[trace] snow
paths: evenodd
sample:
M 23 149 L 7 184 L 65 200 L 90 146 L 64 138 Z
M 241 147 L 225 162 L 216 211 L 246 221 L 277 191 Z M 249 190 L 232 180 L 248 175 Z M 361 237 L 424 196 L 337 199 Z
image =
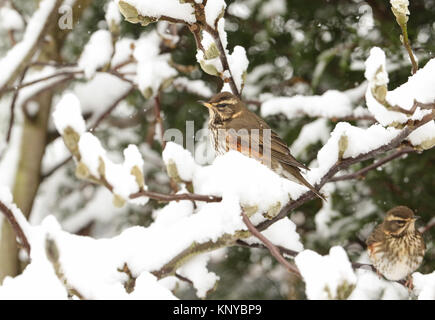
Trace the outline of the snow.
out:
M 143 161 L 136 146 L 131 145 L 126 149 L 124 151 L 125 159 L 122 164 L 118 164 L 114 163 L 107 157 L 106 152 L 97 138 L 92 134 L 86 131 L 80 138 L 78 145 L 81 158 L 80 160 L 94 177 L 101 178 L 104 176 L 113 188 L 113 194 L 121 196 L 124 200 L 128 200 L 130 195 L 139 191 L 139 186 L 135 177 L 132 172 L 132 166 L 138 166 L 141 173 L 142 170 Z M 145 197 L 137 198 L 135 202 L 141 201 L 141 204 L 145 204 L 147 200 Z
M 124 37 L 123 37 L 116 42 L 115 47 L 115 52 L 112 58 L 111 65 L 113 66 L 117 66 L 127 61 L 133 54 L 134 49 L 135 45 L 135 40 L 130 38 Z
M 214 27 L 217 19 L 224 11 L 226 7 L 226 4 L 224 0 L 215 0 L 211 1 L 207 1 L 207 3 L 204 9 L 205 13 L 206 21 L 207 24 L 213 27 Z
M 286 217 L 269 226 L 269 228 L 261 233 L 276 246 L 280 246 L 287 249 L 299 252 L 303 250 L 303 245 L 301 242 L 299 234 L 296 231 L 296 225 L 287 217 Z M 257 237 L 252 236 L 244 240 L 246 242 L 250 244 L 255 243 L 263 244 Z
M 53 118 L 56 128 L 62 135 L 67 127 L 71 127 L 74 131 L 80 135 L 85 132 L 86 127 L 81 112 L 80 102 L 76 96 L 72 93 L 67 93 L 62 96 L 61 100 L 57 104 L 53 113 Z
M 77 83 L 72 90 L 79 100 L 83 112 L 92 112 L 94 118 L 103 112 L 122 96 L 131 89 L 132 85 L 108 73 L 97 72 L 92 79 L 84 83 Z M 106 89 L 110 87 L 110 91 Z
M 386 70 L 386 57 L 384 51 L 378 47 L 373 47 L 370 51 L 369 58 L 366 60 L 365 65 L 366 69 L 364 74 L 366 79 L 368 80 L 372 87 L 376 86 L 380 86 L 387 85 L 389 81 L 388 74 Z
M 75 233 L 92 223 L 98 222 L 107 223 L 111 223 L 118 216 L 126 214 L 125 208 L 117 208 L 113 206 L 112 201 L 113 196 L 108 190 L 103 187 L 99 187 L 96 191 L 91 201 L 82 208 L 74 212 L 74 214 L 69 216 L 64 220 L 62 222 L 63 229 L 68 232 Z M 70 199 L 74 201 L 78 199 Z
M 148 272 L 142 272 L 138 278 L 136 279 L 134 291 L 129 295 L 128 299 L 149 300 L 176 300 L 179 299 L 175 297 L 172 292 L 162 285 L 155 276 Z
M 212 90 L 210 89 L 204 81 L 200 80 L 191 80 L 185 77 L 178 77 L 174 80 L 173 85 L 178 89 L 184 89 L 189 92 L 200 96 L 208 98 L 212 96 L 213 94 Z
M 206 267 L 211 255 L 210 253 L 205 253 L 207 254 L 197 255 L 191 259 L 179 269 L 179 274 L 187 278 L 193 282 L 193 285 L 196 290 L 197 297 L 202 298 L 206 298 L 207 292 L 213 289 L 217 282 L 220 278 L 213 272 L 209 272 Z
M 161 40 L 157 32 L 153 31 L 142 37 L 136 42 L 136 44 L 133 55 L 138 62 L 137 69 L 137 75 L 135 79 L 142 93 L 147 97 L 156 95 L 159 89 L 165 86 L 165 82 L 169 80 L 177 75 L 177 71 L 169 65 L 170 58 L 170 54 L 159 54 L 160 50 L 159 48 Z
M 223 67 L 221 62 L 219 58 L 219 52 L 212 36 L 203 30 L 202 35 L 201 43 L 205 51 L 205 53 L 198 48 L 197 51 L 196 58 L 198 62 L 206 73 L 217 76 L 223 71 Z M 223 19 L 222 17 L 219 21 L 219 24 Z
M 340 141 L 347 141 L 344 145 L 344 150 L 341 150 L 343 158 L 356 157 L 387 144 L 399 134 L 400 130 L 391 127 L 385 128 L 378 124 L 375 124 L 366 129 L 353 126 L 345 122 L 339 122 L 334 129 L 328 141 L 320 150 L 317 155 L 317 161 L 318 167 L 311 167 L 311 170 L 307 174 L 308 181 L 312 183 L 318 183 L 321 179 L 328 171 L 339 159 L 340 147 Z
M 110 1 L 107 6 L 105 17 L 105 19 L 108 25 L 111 26 L 112 24 L 119 25 L 121 22 L 121 15 L 119 11 L 117 3 L 114 1 Z
M 409 15 L 410 13 L 408 8 L 409 4 L 409 1 L 407 0 L 390 0 L 391 5 L 393 10 L 397 12 L 398 14 L 403 15 Z
M 316 227 L 316 232 L 320 237 L 327 238 L 332 234 L 331 230 L 328 225 L 332 220 L 334 218 L 340 216 L 340 214 L 338 211 L 334 210 L 333 206 L 332 201 L 322 201 L 322 207 L 316 214 L 314 219 Z M 323 193 L 328 196 L 334 192 L 336 188 L 334 184 L 328 184 L 323 187 Z
M 17 11 L 11 8 L 4 6 L 0 8 L 0 29 L 11 30 L 21 30 L 25 27 L 24 26 L 23 20 Z
M 39 7 L 28 22 L 26 30 L 21 41 L 8 51 L 6 55 L 0 59 L 0 70 L 2 70 L 0 77 L 0 88 L 4 87 L 10 80 L 14 73 L 20 66 L 23 60 L 27 59 L 28 54 L 33 50 L 42 32 L 48 18 L 51 14 L 55 7 L 60 1 L 58 0 L 44 0 L 39 3 Z
M 193 7 L 187 3 L 181 3 L 177 0 L 164 0 L 154 1 L 132 0 L 116 0 L 118 4 L 121 2 L 123 2 L 135 7 L 139 14 L 144 17 L 153 17 L 158 19 L 162 16 L 165 16 L 173 18 L 182 20 L 188 23 L 194 23 L 196 20 Z
M 86 78 L 91 79 L 96 73 L 97 69 L 105 67 L 110 61 L 113 53 L 112 37 L 110 32 L 106 30 L 99 30 L 93 33 L 89 41 L 86 45 L 79 59 L 78 64 L 80 68 L 82 68 L 85 74 Z
M 342 92 L 335 90 L 327 90 L 324 94 L 311 96 L 296 95 L 292 97 L 274 97 L 263 102 L 261 108 L 261 115 L 265 117 L 282 113 L 288 118 L 290 119 L 307 115 L 313 117 L 337 118 L 349 116 L 353 115 L 353 109 L 352 102 L 348 95 Z
M 85 132 L 85 125 L 80 108 L 80 102 L 74 94 L 69 93 L 64 95 L 57 105 L 53 116 L 56 127 L 59 133 L 63 135 L 66 128 L 71 127 L 80 137 L 78 144 L 78 150 L 80 157 L 78 165 L 78 172 L 83 178 L 87 178 L 89 174 L 98 179 L 104 177 L 113 188 L 113 193 L 119 196 L 124 200 L 128 200 L 130 195 L 139 191 L 139 182 L 133 172 L 132 168 L 136 166 L 142 176 L 143 172 L 143 160 L 136 146 L 130 145 L 124 151 L 125 161 L 121 164 L 116 164 L 109 159 L 99 140 L 91 132 Z M 143 205 L 147 202 L 147 198 L 142 197 L 129 201 Z
M 400 112 L 388 110 L 379 100 L 375 98 L 374 94 L 380 86 L 385 88 L 385 93 L 379 93 L 386 101 L 390 106 L 398 106 L 409 111 L 414 104 L 414 100 L 423 103 L 433 103 L 435 100 L 435 94 L 432 89 L 435 85 L 434 77 L 432 76 L 435 71 L 435 59 L 431 59 L 427 64 L 408 79 L 408 81 L 392 91 L 386 91 L 386 87 L 388 83 L 388 75 L 386 71 L 385 53 L 379 47 L 375 47 L 370 50 L 370 55 L 365 64 L 366 66 L 365 76 L 369 83 L 366 94 L 366 101 L 368 109 L 373 115 L 379 123 L 385 126 L 392 125 L 399 123 L 405 123 L 410 119 L 421 119 L 427 111 L 423 111 L 418 108 L 414 114 L 410 116 Z
M 432 91 L 435 86 L 435 80 L 433 76 L 435 72 L 435 59 L 430 59 L 423 68 L 421 68 L 413 75 L 409 77 L 408 81 L 392 91 L 388 92 L 387 97 L 387 101 L 392 105 L 398 105 L 407 110 L 411 109 L 415 100 L 421 103 L 433 103 L 435 100 L 435 93 Z
M 409 142 L 410 141 L 412 145 L 416 146 L 420 146 L 424 149 L 428 149 L 434 146 L 435 144 L 435 121 L 431 119 L 431 121 L 413 131 L 408 137 Z
M 101 178 L 101 175 L 104 175 L 104 171 L 100 174 L 99 166 L 100 168 L 100 158 L 103 163 L 106 158 L 106 151 L 101 145 L 100 141 L 90 132 L 86 132 L 81 135 L 78 143 L 78 147 L 81 158 L 80 161 L 85 164 L 90 173 L 97 178 Z
M 287 10 L 287 6 L 285 0 L 272 0 L 265 2 L 261 7 L 259 12 L 259 16 L 263 18 L 269 18 L 276 15 L 280 15 L 284 14 Z
M 303 153 L 309 145 L 313 144 L 319 141 L 325 144 L 329 137 L 331 131 L 328 125 L 327 119 L 321 118 L 316 120 L 303 126 L 297 138 L 293 143 L 290 148 L 293 155 L 297 157 L 299 155 L 303 154 Z
M 227 11 L 228 13 L 241 19 L 247 19 L 251 15 L 252 11 L 247 4 L 246 4 L 242 2 L 232 2 L 228 7 Z
M 390 281 L 385 280 L 380 277 L 370 270 L 358 269 L 354 271 L 358 279 L 357 280 L 355 288 L 349 297 L 349 300 L 405 300 L 409 299 L 408 290 L 402 285 L 398 283 Z
M 228 56 L 228 61 L 235 84 L 239 91 L 242 89 L 243 83 L 244 74 L 246 74 L 249 63 L 249 61 L 247 58 L 246 51 L 243 47 L 239 46 L 235 46 L 232 54 Z
M 329 255 L 322 256 L 311 250 L 304 250 L 295 257 L 295 263 L 300 271 L 306 285 L 306 292 L 308 299 L 335 299 L 341 296 L 340 288 L 345 286 L 349 287 L 355 285 L 357 281 L 350 262 L 344 249 L 339 246 L 335 246 L 330 249 Z
M 433 273 L 427 274 L 421 274 L 420 272 L 416 272 L 411 276 L 413 277 L 414 291 L 417 295 L 419 300 L 435 300 L 435 271 L 431 272 Z
M 165 148 L 162 153 L 162 157 L 167 167 L 174 163 L 176 167 L 178 175 L 181 179 L 183 181 L 189 182 L 193 180 L 193 175 L 197 165 L 192 157 L 191 153 L 187 150 L 176 144 L 172 142 L 168 142 Z

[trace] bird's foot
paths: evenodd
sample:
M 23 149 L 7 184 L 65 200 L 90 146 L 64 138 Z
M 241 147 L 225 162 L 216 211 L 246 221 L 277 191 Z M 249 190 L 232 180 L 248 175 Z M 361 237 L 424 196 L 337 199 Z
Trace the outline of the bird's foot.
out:
M 408 289 L 408 291 L 412 291 L 414 287 L 413 284 L 413 280 L 412 275 L 408 275 L 408 277 L 405 283 L 405 287 L 409 288 Z

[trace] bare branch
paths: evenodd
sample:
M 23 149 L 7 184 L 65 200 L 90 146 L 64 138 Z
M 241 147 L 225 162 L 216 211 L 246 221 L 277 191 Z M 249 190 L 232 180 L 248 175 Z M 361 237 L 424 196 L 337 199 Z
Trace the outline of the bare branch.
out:
M 71 285 L 68 282 L 62 269 L 59 259 L 60 254 L 56 243 L 54 240 L 47 236 L 45 243 L 45 248 L 46 254 L 48 259 L 52 265 L 56 275 L 59 280 L 65 288 L 68 294 L 69 298 L 75 296 L 81 300 L 85 297 L 76 289 Z
M 11 103 L 10 108 L 10 116 L 8 128 L 6 136 L 6 145 L 9 144 L 10 139 L 15 117 L 15 104 L 18 97 L 19 92 L 18 88 L 17 90 L 15 90 Z M 23 71 L 20 77 L 19 82 L 21 86 L 21 84 L 24 78 L 26 73 L 27 73 L 28 67 L 26 67 Z
M 161 117 L 161 113 L 160 96 L 160 92 L 159 92 L 154 99 L 155 101 L 154 105 L 155 121 L 157 126 L 158 124 L 160 132 L 160 138 L 162 150 L 163 148 L 164 150 L 166 143 L 163 136 L 164 134 L 164 130 L 163 121 Z
M 342 175 L 337 177 L 333 177 L 327 182 L 333 182 L 354 179 L 360 179 L 364 178 L 367 173 L 371 170 L 375 169 L 381 166 L 386 163 L 391 161 L 403 155 L 409 153 L 417 151 L 412 147 L 410 146 L 406 146 L 404 147 L 400 147 L 393 153 L 386 157 L 381 159 L 366 167 L 357 171 L 357 172 L 350 174 Z
M 301 277 L 301 275 L 297 267 L 291 264 L 282 256 L 280 251 L 275 245 L 256 229 L 249 219 L 246 214 L 242 211 L 241 215 L 244 222 L 250 232 L 261 241 L 263 242 L 270 252 L 276 259 L 279 263 L 283 265 L 287 270 Z
M 212 196 L 196 194 L 191 193 L 173 194 L 164 194 L 150 191 L 146 190 L 142 190 L 138 192 L 130 195 L 130 199 L 133 199 L 143 197 L 147 197 L 155 200 L 167 202 L 174 201 L 187 200 L 207 202 L 218 202 L 222 201 L 222 198 L 217 196 Z
M 220 60 L 222 64 L 223 69 L 228 71 L 231 77 L 227 78 L 233 94 L 239 97 L 240 97 L 240 93 L 236 85 L 230 68 L 229 65 L 226 52 L 224 48 L 218 31 L 212 28 L 208 25 L 206 23 L 205 29 L 214 39 L 217 45 L 220 54 L 219 55 Z
M 114 101 L 95 121 L 89 128 L 90 132 L 91 131 L 97 128 L 104 119 L 112 113 L 114 109 L 118 106 L 118 104 L 126 98 L 130 93 L 134 91 L 134 87 L 131 87 L 131 88 Z
M 26 251 L 29 256 L 30 256 L 30 252 L 31 248 L 26 236 L 25 235 L 21 227 L 17 221 L 15 216 L 11 209 L 8 208 L 4 203 L 0 201 L 0 211 L 2 211 L 4 215 L 11 225 L 17 237 L 20 241 L 20 243 Z
M 428 232 L 429 230 L 435 226 L 435 218 L 431 218 L 433 219 L 425 226 L 419 229 L 419 232 L 422 233 Z

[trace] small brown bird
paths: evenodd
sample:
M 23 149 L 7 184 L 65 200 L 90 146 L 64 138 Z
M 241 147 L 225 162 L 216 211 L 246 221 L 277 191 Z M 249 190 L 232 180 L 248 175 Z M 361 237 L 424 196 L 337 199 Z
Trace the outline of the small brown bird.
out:
M 211 141 L 217 154 L 221 155 L 231 150 L 236 150 L 249 157 L 256 159 L 268 167 L 281 176 L 290 180 L 306 186 L 320 198 L 326 200 L 300 173 L 300 168 L 308 170 L 310 169 L 299 162 L 292 156 L 288 147 L 284 141 L 272 130 L 266 122 L 254 113 L 248 110 L 244 103 L 236 96 L 229 92 L 222 92 L 215 95 L 207 102 L 201 103 L 209 109 L 210 118 L 209 123 L 209 128 Z
M 425 245 L 424 240 L 421 234 L 415 227 L 415 220 L 419 218 L 414 215 L 413 211 L 407 207 L 403 206 L 398 206 L 388 211 L 383 222 L 377 226 L 368 238 L 366 242 L 368 247 L 369 258 L 379 273 L 383 275 L 386 279 L 397 281 L 408 277 L 407 282 L 408 287 L 412 288 L 412 279 L 411 274 L 421 265 L 425 251 Z

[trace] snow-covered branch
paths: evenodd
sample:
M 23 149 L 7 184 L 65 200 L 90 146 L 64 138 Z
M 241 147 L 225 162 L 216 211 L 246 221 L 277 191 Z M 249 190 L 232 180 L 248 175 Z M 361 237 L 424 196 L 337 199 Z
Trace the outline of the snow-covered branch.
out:
M 12 201 L 12 196 L 9 191 L 9 190 L 4 187 L 0 186 L 0 210 L 6 218 L 12 227 L 16 235 L 20 242 L 20 244 L 26 251 L 29 256 L 31 247 L 27 238 L 26 234 L 28 231 L 27 227 L 28 225 L 26 219 L 22 213 Z
M 22 40 L 9 50 L 6 56 L 0 59 L 0 70 L 2 70 L 0 78 L 0 95 L 2 94 L 5 87 L 13 83 L 33 56 L 38 48 L 38 45 L 48 29 L 49 24 L 53 23 L 53 19 L 57 13 L 58 8 L 62 2 L 62 0 L 45 0 L 40 2 L 38 10 L 34 14 L 28 23 Z
M 373 126 L 366 130 L 348 126 L 351 131 L 345 132 L 336 127 L 326 145 L 319 151 L 317 159 L 319 163 L 326 164 L 313 169 L 309 172 L 308 176 L 317 188 L 320 188 L 330 181 L 339 171 L 347 169 L 353 164 L 373 158 L 383 154 L 389 151 L 400 147 L 401 143 L 405 141 L 414 132 L 428 124 L 433 124 L 435 113 L 433 110 L 432 113 L 425 116 L 419 121 L 400 130 L 396 130 L 380 129 L 380 127 Z M 281 218 L 286 217 L 289 213 L 303 204 L 315 198 L 315 194 L 309 191 L 302 194 L 293 201 L 288 203 L 273 219 L 260 223 L 256 229 L 263 230 Z M 361 134 L 365 134 L 367 139 L 371 135 L 376 141 L 372 140 L 372 149 L 366 144 L 359 145 L 364 149 L 369 149 L 369 151 L 363 151 L 357 147 L 356 141 L 362 138 Z M 348 147 L 352 147 L 352 151 L 348 152 Z M 428 133 L 435 134 L 435 130 Z M 339 132 L 346 133 L 340 136 Z
M 182 23 L 187 25 L 194 36 L 197 46 L 197 53 L 196 57 L 203 71 L 209 74 L 220 77 L 224 83 L 224 90 L 231 91 L 236 95 L 240 96 L 243 88 L 244 79 L 249 62 L 246 56 L 246 52 L 244 48 L 240 46 L 236 46 L 232 54 L 229 54 L 227 47 L 227 35 L 224 29 L 225 19 L 223 18 L 225 11 L 226 5 L 224 0 L 206 1 L 185 1 L 183 4 L 176 0 L 167 0 L 156 3 L 149 2 L 145 3 L 134 0 L 118 0 L 118 4 L 121 12 L 126 20 L 133 23 L 140 23 L 145 26 L 152 22 L 159 20 L 168 21 L 172 23 Z

